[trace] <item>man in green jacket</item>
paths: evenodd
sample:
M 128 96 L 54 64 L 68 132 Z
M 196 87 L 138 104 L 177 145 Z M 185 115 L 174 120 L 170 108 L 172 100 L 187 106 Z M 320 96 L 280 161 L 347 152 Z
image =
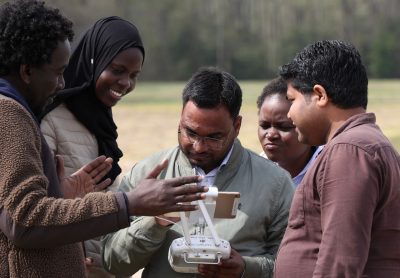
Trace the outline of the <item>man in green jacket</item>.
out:
M 169 159 L 169 166 L 160 173 L 160 179 L 191 175 L 193 168 L 204 177 L 201 183 L 217 187 L 219 191 L 238 191 L 241 195 L 236 219 L 219 219 L 214 221 L 215 229 L 220 237 L 230 242 L 232 250 L 229 258 L 217 265 L 201 264 L 198 268 L 201 275 L 207 277 L 272 277 L 275 257 L 287 224 L 287 219 L 293 192 L 293 186 L 290 176 L 277 165 L 242 147 L 237 137 L 241 126 L 241 117 L 239 113 L 242 100 L 242 92 L 236 80 L 229 74 L 214 68 L 202 68 L 193 75 L 184 89 L 182 98 L 183 106 L 178 131 L 179 146 L 155 154 L 136 164 L 123 179 L 120 188 L 123 192 L 132 190 L 148 171 L 164 159 Z M 181 223 L 173 224 L 156 217 L 135 217 L 131 223 L 130 227 L 105 237 L 103 255 L 106 269 L 113 273 L 121 275 L 131 275 L 144 267 L 143 277 L 159 278 L 180 277 L 198 277 L 194 274 L 176 273 L 168 263 L 168 251 L 172 241 L 182 235 Z

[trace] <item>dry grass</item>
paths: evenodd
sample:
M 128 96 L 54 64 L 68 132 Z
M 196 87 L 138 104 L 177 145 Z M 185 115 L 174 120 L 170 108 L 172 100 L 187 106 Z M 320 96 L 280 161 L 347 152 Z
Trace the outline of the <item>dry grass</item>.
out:
M 145 83 L 141 82 L 133 93 L 125 97 L 121 104 L 117 105 L 114 109 L 114 116 L 118 127 L 120 148 L 125 152 L 121 164 L 125 171 L 131 167 L 134 163 L 155 152 L 173 146 L 177 144 L 177 129 L 181 108 L 180 94 L 185 83 Z M 370 93 L 369 110 L 376 113 L 378 123 L 397 149 L 400 150 L 400 132 L 398 116 L 400 109 L 400 81 L 389 81 L 371 81 L 369 87 Z M 243 103 L 241 113 L 243 120 L 241 131 L 239 137 L 243 145 L 257 152 L 261 151 L 257 136 L 257 117 L 256 100 L 266 82 L 247 82 L 240 82 L 243 90 Z

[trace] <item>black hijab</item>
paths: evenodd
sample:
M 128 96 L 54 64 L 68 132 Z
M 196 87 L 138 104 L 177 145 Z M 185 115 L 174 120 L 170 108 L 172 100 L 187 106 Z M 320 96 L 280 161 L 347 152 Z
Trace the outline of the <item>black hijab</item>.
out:
M 136 47 L 140 49 L 144 58 L 144 49 L 140 35 L 136 27 L 132 24 L 116 16 L 104 18 L 99 20 L 90 28 L 79 42 L 72 54 L 69 64 L 64 73 L 65 85 L 65 89 L 58 93 L 53 102 L 46 110 L 46 114 L 61 103 L 65 103 L 67 107 L 75 116 L 88 130 L 94 134 L 97 140 L 99 149 L 99 155 L 103 155 L 114 158 L 112 168 L 105 178 L 110 178 L 114 181 L 117 176 L 121 173 L 121 169 L 118 163 L 123 154 L 117 144 L 117 127 L 113 120 L 111 108 L 104 105 L 95 95 L 95 87 L 97 79 L 118 53 L 129 48 Z

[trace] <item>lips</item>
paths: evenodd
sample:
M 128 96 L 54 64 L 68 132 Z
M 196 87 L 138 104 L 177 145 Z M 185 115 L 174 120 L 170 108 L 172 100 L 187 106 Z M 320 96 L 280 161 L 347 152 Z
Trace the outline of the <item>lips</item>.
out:
M 200 163 L 208 160 L 211 157 L 207 154 L 196 154 L 190 153 L 188 156 L 189 160 L 195 162 Z
M 120 92 L 110 89 L 110 92 L 112 96 L 118 99 L 120 99 L 127 93 L 125 92 Z
M 272 143 L 266 143 L 265 145 L 264 143 L 264 148 L 267 150 L 272 151 L 280 148 L 280 146 L 276 144 Z

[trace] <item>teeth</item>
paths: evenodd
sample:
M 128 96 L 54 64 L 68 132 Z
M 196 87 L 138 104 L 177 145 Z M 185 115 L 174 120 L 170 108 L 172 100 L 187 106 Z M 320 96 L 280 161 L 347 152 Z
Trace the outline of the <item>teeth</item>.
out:
M 113 90 L 112 89 L 110 90 L 113 95 L 117 97 L 122 97 L 124 95 L 121 91 L 121 93 Z

